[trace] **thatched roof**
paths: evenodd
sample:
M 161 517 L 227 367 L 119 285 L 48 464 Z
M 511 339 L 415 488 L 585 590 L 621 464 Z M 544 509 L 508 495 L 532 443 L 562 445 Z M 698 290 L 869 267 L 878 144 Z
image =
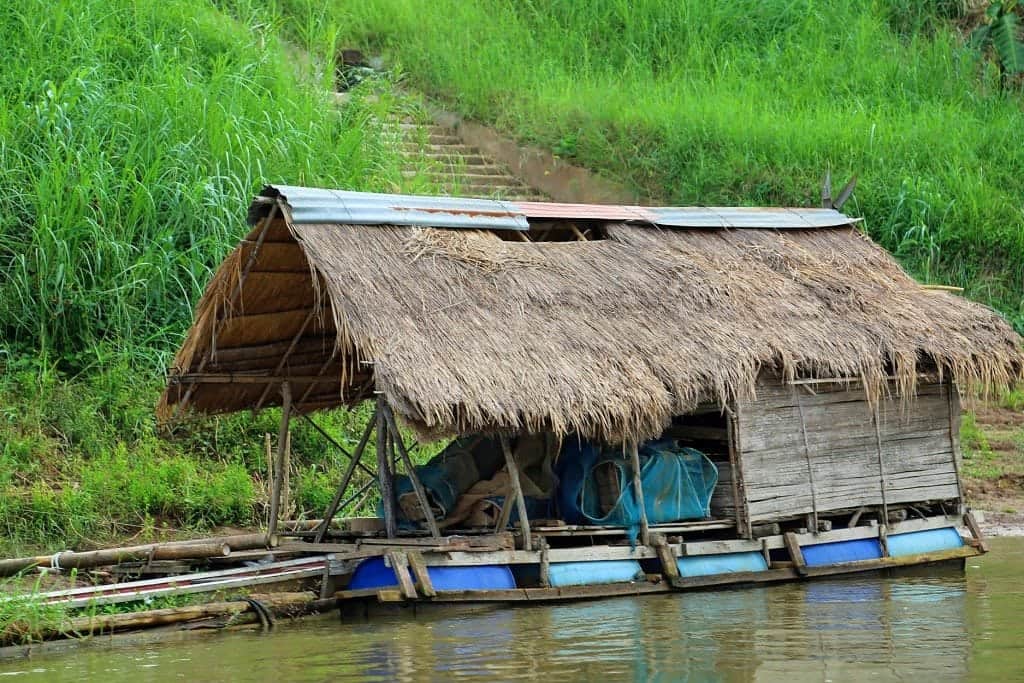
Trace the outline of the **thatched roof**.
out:
M 362 205 L 286 188 L 268 188 L 250 211 L 254 229 L 218 270 L 198 307 L 194 324 L 177 356 L 159 412 L 166 418 L 182 403 L 201 413 L 227 412 L 280 404 L 279 386 L 262 378 L 288 376 L 301 411 L 354 403 L 380 392 L 411 427 L 434 435 L 521 428 L 574 432 L 614 442 L 657 435 L 672 417 L 707 401 L 725 403 L 753 396 L 758 374 L 770 370 L 783 376 L 858 377 L 877 395 L 894 374 L 903 394 L 910 396 L 920 371 L 938 371 L 964 384 L 1000 385 L 1021 377 L 1021 340 L 998 313 L 948 292 L 927 290 L 908 277 L 887 253 L 835 211 L 677 210 L 471 202 L 425 205 L 413 198 L 368 198 Z M 593 241 L 531 242 L 518 235 L 529 226 L 536 235 L 547 228 L 591 231 L 605 238 Z M 706 227 L 759 224 L 771 229 Z M 473 217 L 490 222 L 486 229 L 474 229 Z M 410 224 L 352 224 L 404 220 Z

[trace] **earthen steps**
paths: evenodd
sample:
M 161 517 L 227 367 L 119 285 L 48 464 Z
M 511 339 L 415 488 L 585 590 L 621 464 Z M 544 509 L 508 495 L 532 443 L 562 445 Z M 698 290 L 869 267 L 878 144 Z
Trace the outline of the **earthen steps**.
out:
M 521 181 L 505 167 L 487 156 L 477 147 L 463 143 L 456 131 L 433 123 L 421 123 L 404 118 L 393 117 L 385 122 L 386 138 L 396 144 L 406 163 L 401 174 L 405 179 L 423 179 L 435 186 L 437 192 L 447 195 L 528 201 L 547 201 L 547 197 Z

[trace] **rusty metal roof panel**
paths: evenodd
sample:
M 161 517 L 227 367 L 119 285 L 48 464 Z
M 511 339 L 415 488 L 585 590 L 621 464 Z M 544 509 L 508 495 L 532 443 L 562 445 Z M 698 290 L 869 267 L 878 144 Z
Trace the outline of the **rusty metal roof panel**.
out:
M 269 212 L 268 198 L 281 200 L 286 204 L 290 220 L 298 224 L 322 223 L 372 225 L 397 225 L 439 228 L 455 228 L 528 231 L 530 220 L 566 220 L 632 222 L 671 228 L 715 229 L 800 229 L 841 227 L 859 221 L 832 209 L 804 208 L 708 207 L 656 207 L 503 201 L 498 200 L 368 193 L 277 185 L 266 187 L 250 208 L 249 223 L 254 223 Z
M 326 223 L 368 225 L 402 225 L 406 226 L 524 231 L 529 229 L 527 217 L 513 205 L 496 200 L 365 193 L 348 191 L 276 185 L 266 187 L 260 196 L 283 200 L 286 204 L 290 220 L 297 224 Z M 250 211 L 250 223 L 266 214 L 268 209 L 259 209 L 255 202 Z

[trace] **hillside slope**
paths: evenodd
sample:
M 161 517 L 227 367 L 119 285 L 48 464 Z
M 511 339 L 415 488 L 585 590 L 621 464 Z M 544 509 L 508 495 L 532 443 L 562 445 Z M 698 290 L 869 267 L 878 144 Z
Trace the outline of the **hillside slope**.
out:
M 856 174 L 861 179 L 849 212 L 865 216 L 867 230 L 922 281 L 964 286 L 969 296 L 996 306 L 1024 331 L 1024 222 L 1020 172 L 1024 165 L 1024 116 L 1019 92 L 1001 93 L 995 68 L 963 44 L 959 27 L 976 19 L 961 0 L 919 2 L 842 0 L 742 0 L 726 3 L 685 0 L 507 2 L 500 0 L 438 0 L 427 6 L 415 0 L 367 0 L 362 2 L 279 0 L 291 18 L 291 34 L 328 54 L 339 44 L 382 52 L 418 86 L 466 115 L 488 121 L 522 140 L 535 142 L 636 187 L 657 200 L 674 204 L 816 205 L 822 178 L 828 167 L 839 181 Z

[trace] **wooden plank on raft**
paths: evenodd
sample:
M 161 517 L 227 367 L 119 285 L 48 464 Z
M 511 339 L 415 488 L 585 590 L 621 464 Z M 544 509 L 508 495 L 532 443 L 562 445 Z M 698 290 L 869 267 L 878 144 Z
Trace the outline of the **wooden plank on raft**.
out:
M 984 538 L 983 534 L 972 512 L 968 512 L 963 515 L 963 520 L 965 525 L 974 539 L 977 541 L 978 548 L 983 552 L 988 552 L 989 548 L 987 543 Z
M 407 553 L 396 551 L 392 551 L 385 555 L 387 561 L 396 575 L 402 595 L 407 599 L 415 599 L 417 594 L 414 583 L 409 572 L 409 563 Z
M 767 583 L 791 580 L 799 578 L 799 574 L 792 568 L 787 567 L 758 571 L 730 572 L 718 574 L 690 577 L 679 577 L 671 579 L 671 585 L 676 589 L 690 589 L 714 586 L 749 583 Z
M 784 533 L 784 540 L 785 546 L 789 554 L 795 570 L 799 575 L 806 575 L 807 571 L 806 565 L 799 543 L 795 534 L 791 532 Z
M 410 550 L 405 553 L 410 567 L 420 587 L 420 591 L 424 597 L 434 597 L 436 593 L 426 565 L 423 557 L 418 551 Z
M 626 527 L 620 526 L 590 525 L 572 525 L 552 526 L 546 526 L 532 527 L 534 533 L 546 536 L 624 536 L 628 531 Z M 667 534 L 696 532 L 731 529 L 736 527 L 736 523 L 732 520 L 716 520 L 649 525 L 649 530 Z
M 667 542 L 666 538 L 660 534 L 654 534 L 651 539 L 656 551 L 665 577 L 671 580 L 679 577 L 679 570 L 676 557 L 672 547 Z
M 680 555 L 685 556 L 699 556 L 732 553 L 760 551 L 763 545 L 761 540 L 735 539 L 692 542 L 680 543 Z
M 636 581 L 636 582 L 575 586 L 484 590 L 480 591 L 438 591 L 436 596 L 431 602 L 443 603 L 448 602 L 456 603 L 465 602 L 534 602 L 565 601 L 629 595 L 640 595 L 670 592 L 671 588 L 667 582 Z
M 851 573 L 942 562 L 972 557 L 982 554 L 980 550 L 968 545 L 957 548 L 898 557 L 887 557 L 878 559 L 862 560 L 817 567 L 805 567 L 803 574 L 809 577 L 815 577 Z

